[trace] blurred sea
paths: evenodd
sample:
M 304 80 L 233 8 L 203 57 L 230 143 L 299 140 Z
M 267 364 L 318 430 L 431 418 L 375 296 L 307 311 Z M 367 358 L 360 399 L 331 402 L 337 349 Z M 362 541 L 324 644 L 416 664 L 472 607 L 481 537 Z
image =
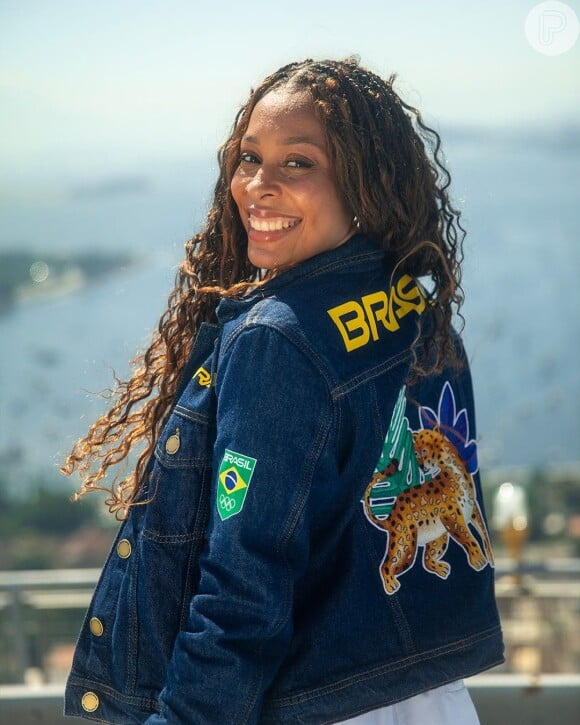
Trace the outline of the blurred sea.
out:
M 24 486 L 30 478 L 52 476 L 68 449 L 104 407 L 102 400 L 89 394 L 112 385 L 112 369 L 122 377 L 129 371 L 128 360 L 145 344 L 163 309 L 185 241 L 200 225 L 217 170 L 212 157 L 172 163 L 144 163 L 123 175 L 42 175 L 4 179 L 0 208 L 0 250 L 17 248 L 35 251 L 40 261 L 47 252 L 74 252 L 95 249 L 136 253 L 140 263 L 67 294 L 26 301 L 0 316 L 0 471 L 8 473 L 13 486 Z M 509 465 L 541 466 L 580 461 L 580 290 L 579 185 L 580 145 L 577 138 L 557 144 L 547 136 L 540 140 L 469 133 L 443 136 L 448 168 L 452 174 L 451 194 L 467 229 L 464 286 L 466 293 L 464 338 L 472 364 L 477 404 L 481 468 Z

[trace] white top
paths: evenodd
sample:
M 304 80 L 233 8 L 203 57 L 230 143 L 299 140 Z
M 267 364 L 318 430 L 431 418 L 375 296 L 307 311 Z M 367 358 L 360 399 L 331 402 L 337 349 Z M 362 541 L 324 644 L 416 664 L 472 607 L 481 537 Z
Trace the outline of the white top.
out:
M 469 693 L 462 680 L 460 680 L 417 695 L 401 702 L 360 715 L 342 722 L 347 725 L 427 725 L 479 725 L 479 719 Z

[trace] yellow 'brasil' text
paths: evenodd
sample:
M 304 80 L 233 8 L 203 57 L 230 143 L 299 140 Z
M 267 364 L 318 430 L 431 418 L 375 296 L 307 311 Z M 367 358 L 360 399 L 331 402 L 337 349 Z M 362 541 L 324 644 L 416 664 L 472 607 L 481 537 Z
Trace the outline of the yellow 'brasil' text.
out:
M 363 296 L 360 301 L 350 300 L 326 311 L 337 327 L 348 352 L 368 344 L 370 340 L 377 341 L 381 331 L 394 332 L 400 328 L 398 320 L 413 311 L 420 315 L 425 308 L 425 296 L 419 285 L 408 275 L 404 275 L 388 291 L 380 290 Z
M 199 385 L 206 387 L 210 387 L 214 381 L 213 376 L 207 370 L 200 366 L 193 376 L 194 380 L 197 376 Z

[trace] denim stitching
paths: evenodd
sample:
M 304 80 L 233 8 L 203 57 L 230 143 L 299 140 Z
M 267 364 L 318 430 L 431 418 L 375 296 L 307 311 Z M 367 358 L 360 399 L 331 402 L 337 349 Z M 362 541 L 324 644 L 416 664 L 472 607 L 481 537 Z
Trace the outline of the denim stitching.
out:
M 341 384 L 333 384 L 333 377 L 324 361 L 309 344 L 303 336 L 271 320 L 259 318 L 259 309 L 251 319 L 245 318 L 242 324 L 232 330 L 223 342 L 223 348 L 225 352 L 243 331 L 253 328 L 261 328 L 274 330 L 281 334 L 306 355 L 316 367 L 319 373 L 326 381 L 330 389 L 331 397 L 335 400 L 345 395 L 371 380 L 389 371 L 401 363 L 411 359 L 412 355 L 409 350 L 403 350 L 375 366 Z
M 203 540 L 205 535 L 202 533 L 174 534 L 161 534 L 152 529 L 144 529 L 142 533 L 143 537 L 151 541 L 158 543 L 164 543 L 169 544 L 173 543 L 178 544 L 186 543 L 190 541 Z
M 193 530 L 199 539 L 205 538 L 211 503 L 210 502 L 210 497 L 213 469 L 208 469 L 203 472 L 201 479 L 199 501 L 195 514 L 195 518 L 193 524 Z M 215 439 L 212 443 L 212 448 L 215 443 Z
M 134 693 L 136 689 L 137 676 L 138 644 L 138 617 L 137 590 L 139 578 L 139 566 L 140 556 L 139 547 L 136 547 L 135 555 L 131 557 L 130 561 L 134 571 L 133 581 L 129 599 L 131 607 L 129 635 L 130 647 L 127 666 L 127 687 L 129 691 Z M 126 571 L 125 576 L 128 576 Z
M 479 642 L 497 635 L 501 631 L 499 625 L 469 638 L 462 639 L 449 645 L 443 646 L 401 659 L 389 664 L 373 668 L 367 671 L 344 679 L 332 684 L 294 695 L 269 700 L 267 704 L 273 704 L 281 706 L 289 706 L 302 703 L 315 698 L 330 694 L 367 680 L 374 679 L 390 672 L 402 669 L 422 661 L 436 658 L 445 654 L 466 649 Z
M 275 287 L 276 290 L 282 288 L 288 284 L 294 284 L 298 281 L 308 280 L 326 273 L 342 269 L 346 267 L 353 267 L 363 262 L 378 260 L 383 257 L 384 252 L 380 250 L 372 251 L 338 260 L 328 263 L 286 282 L 283 281 L 279 286 Z
M 189 614 L 189 607 L 190 601 L 193 595 L 193 587 L 191 583 L 193 570 L 192 563 L 195 560 L 198 553 L 197 549 L 192 541 L 188 552 L 186 574 L 183 589 L 181 607 L 180 620 L 179 627 L 180 631 L 184 629 L 187 623 Z
M 71 677 L 69 681 L 71 685 L 83 688 L 94 689 L 101 691 L 112 698 L 120 702 L 125 702 L 131 705 L 147 708 L 153 712 L 158 712 L 158 701 L 143 697 L 126 695 L 103 683 L 97 681 L 89 680 L 83 678 Z
M 354 718 L 363 714 L 372 712 L 377 709 L 384 708 L 402 701 L 396 697 L 390 697 L 375 707 L 359 710 L 348 715 L 348 719 Z M 437 687 L 444 687 L 445 685 L 458 681 L 453 677 L 437 684 Z M 326 720 L 320 723 L 320 725 L 329 725 L 332 723 L 339 723 L 344 721 L 342 719 L 338 721 L 334 719 L 332 720 Z M 462 679 L 469 677 L 478 672 L 479 670 L 475 672 L 470 672 L 463 675 Z M 425 688 L 416 693 L 417 695 L 429 691 L 430 687 L 429 688 Z M 399 722 L 396 710 L 394 713 L 395 721 L 394 725 L 395 725 Z M 501 663 L 499 662 L 495 662 L 491 667 Z
M 397 366 L 401 363 L 411 359 L 411 354 L 409 350 L 404 350 L 373 367 L 368 369 L 364 372 L 344 383 L 333 388 L 331 392 L 333 398 L 338 398 L 354 390 L 364 384 L 376 378 Z
M 325 381 L 329 390 L 332 388 L 332 377 L 322 357 L 319 356 L 302 335 L 295 334 L 294 330 L 281 326 L 277 323 L 268 319 L 260 319 L 259 313 L 262 311 L 257 309 L 257 314 L 250 320 L 247 318 L 238 326 L 232 330 L 223 342 L 223 347 L 224 353 L 228 349 L 243 332 L 252 329 L 259 329 L 275 331 L 286 339 L 310 361 L 320 375 Z
M 158 444 L 155 450 L 155 458 L 162 466 L 168 469 L 185 468 L 195 467 L 198 468 L 203 468 L 211 466 L 211 459 L 209 455 L 188 457 L 166 454 L 160 444 Z
M 174 413 L 193 422 L 198 422 L 202 424 L 208 424 L 210 420 L 209 416 L 205 414 L 190 409 L 180 404 L 177 404 L 174 409 Z

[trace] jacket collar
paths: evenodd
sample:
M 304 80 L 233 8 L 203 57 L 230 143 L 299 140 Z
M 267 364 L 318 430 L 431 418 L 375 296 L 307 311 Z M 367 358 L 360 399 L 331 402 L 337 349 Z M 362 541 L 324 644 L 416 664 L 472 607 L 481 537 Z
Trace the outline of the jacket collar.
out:
M 217 306 L 216 313 L 219 322 L 223 323 L 238 315 L 245 309 L 250 307 L 261 299 L 275 295 L 278 290 L 296 282 L 320 275 L 350 264 L 372 260 L 373 261 L 383 256 L 384 252 L 376 241 L 362 234 L 355 234 L 343 244 L 336 248 L 316 255 L 268 281 L 242 298 L 223 298 Z

